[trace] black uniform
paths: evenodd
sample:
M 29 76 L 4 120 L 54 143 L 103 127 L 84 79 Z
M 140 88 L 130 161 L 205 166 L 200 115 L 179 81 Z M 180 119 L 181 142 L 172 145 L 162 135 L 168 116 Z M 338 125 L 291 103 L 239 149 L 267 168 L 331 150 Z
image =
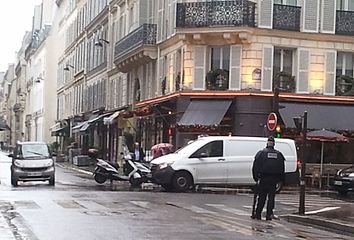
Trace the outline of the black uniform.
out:
M 261 219 L 261 213 L 265 204 L 266 199 L 268 195 L 266 219 L 271 220 L 273 213 L 275 196 L 276 188 L 276 184 L 281 181 L 284 181 L 285 171 L 284 163 L 285 159 L 282 153 L 276 150 L 275 150 L 273 146 L 268 146 L 257 153 L 254 161 L 252 171 L 254 180 L 259 183 L 256 190 L 258 191 L 258 199 L 257 204 L 256 213 L 254 217 L 257 219 Z

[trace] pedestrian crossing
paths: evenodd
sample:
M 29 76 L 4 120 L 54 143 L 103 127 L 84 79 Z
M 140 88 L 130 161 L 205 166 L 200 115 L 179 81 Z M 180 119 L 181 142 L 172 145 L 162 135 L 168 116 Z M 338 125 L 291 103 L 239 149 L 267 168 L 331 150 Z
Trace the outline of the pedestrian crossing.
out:
M 118 202 L 105 200 L 101 200 L 96 198 L 82 198 L 80 199 L 44 200 L 16 200 L 11 203 L 15 209 L 29 210 L 32 209 L 43 209 L 48 208 L 48 206 L 70 210 L 71 209 L 90 209 L 101 210 L 131 208 L 138 207 L 144 209 L 154 209 L 159 204 L 149 201 L 133 200 L 125 202 Z M 215 214 L 220 211 L 241 216 L 249 216 L 252 202 L 253 195 L 248 194 L 249 198 L 248 204 L 228 206 L 224 204 L 210 202 L 197 205 L 193 204 L 186 205 L 185 203 L 166 202 L 165 205 L 169 205 L 176 206 L 197 214 Z M 328 208 L 352 204 L 341 200 L 327 197 L 320 197 L 317 195 L 306 195 L 305 202 L 305 207 L 310 211 L 319 210 L 324 208 Z M 299 200 L 298 196 L 289 194 L 285 195 L 280 194 L 276 196 L 276 211 L 280 212 L 285 210 L 287 212 L 291 211 L 296 212 L 299 205 Z M 51 200 L 51 204 L 47 202 Z
M 94 217 L 98 216 L 103 217 L 120 217 L 129 214 L 136 216 L 141 214 L 147 216 L 159 211 L 166 212 L 174 212 L 173 208 L 179 209 L 193 219 L 210 227 L 220 228 L 236 234 L 242 239 L 259 234 L 262 236 L 266 235 L 274 238 L 287 239 L 297 239 L 288 228 L 285 221 L 275 221 L 269 222 L 265 221 L 257 222 L 250 218 L 253 194 L 244 194 L 242 203 L 236 200 L 223 203 L 208 201 L 207 199 L 202 202 L 197 202 L 186 203 L 186 201 L 165 201 L 161 199 L 158 201 L 145 201 L 139 198 L 136 200 L 116 201 L 109 199 L 100 199 L 96 196 L 92 198 L 82 195 L 81 198 L 53 199 L 15 200 L 6 202 L 7 206 L 12 206 L 13 211 L 19 212 L 30 211 L 35 212 L 46 211 L 55 209 L 62 211 L 70 211 L 90 217 Z M 347 204 L 351 204 L 343 201 L 315 195 L 306 195 L 306 207 L 310 210 L 329 209 L 333 206 L 341 206 Z M 281 194 L 276 196 L 276 206 L 275 213 L 278 215 L 289 213 L 295 213 L 298 208 L 298 195 L 289 195 Z M 6 221 L 2 219 L 0 213 L 0 229 L 3 228 L 3 234 L 11 235 L 10 231 L 6 229 Z

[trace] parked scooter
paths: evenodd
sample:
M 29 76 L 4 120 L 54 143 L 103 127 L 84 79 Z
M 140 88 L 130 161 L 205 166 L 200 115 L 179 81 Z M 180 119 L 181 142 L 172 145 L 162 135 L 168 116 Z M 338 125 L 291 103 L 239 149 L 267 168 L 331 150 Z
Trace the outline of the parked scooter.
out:
M 137 162 L 132 161 L 132 157 L 130 153 L 123 156 L 124 163 L 123 168 L 123 174 L 118 172 L 119 166 L 112 164 L 101 159 L 98 159 L 97 156 L 98 151 L 95 149 L 90 149 L 88 152 L 89 156 L 96 160 L 96 166 L 95 170 L 93 174 L 94 178 L 97 183 L 102 184 L 108 180 L 125 181 L 129 181 L 132 186 L 136 187 L 140 186 L 143 182 L 148 181 L 149 177 L 151 180 L 151 172 L 149 167 Z
M 144 163 L 133 161 L 132 155 L 133 154 L 129 153 L 123 156 L 123 158 L 125 163 L 123 167 L 123 171 L 125 175 L 130 176 L 129 179 L 130 184 L 134 187 L 139 187 L 142 183 L 149 182 L 152 180 L 152 174 L 150 169 L 150 165 L 148 163 Z

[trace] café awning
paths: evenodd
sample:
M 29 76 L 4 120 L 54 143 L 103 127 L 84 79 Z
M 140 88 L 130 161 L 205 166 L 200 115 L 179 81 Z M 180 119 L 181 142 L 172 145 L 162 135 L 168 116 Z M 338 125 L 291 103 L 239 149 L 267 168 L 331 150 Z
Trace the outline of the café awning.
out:
M 191 125 L 201 125 L 205 126 L 218 125 L 221 121 L 225 115 L 229 108 L 232 102 L 231 100 L 192 100 L 188 106 L 181 119 L 177 123 L 178 125 L 182 125 L 186 126 Z

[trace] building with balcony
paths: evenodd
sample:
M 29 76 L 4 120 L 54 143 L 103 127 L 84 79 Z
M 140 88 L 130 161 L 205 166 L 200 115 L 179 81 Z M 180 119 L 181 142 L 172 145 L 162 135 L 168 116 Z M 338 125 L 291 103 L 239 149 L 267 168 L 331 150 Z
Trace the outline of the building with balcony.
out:
M 159 142 L 170 142 L 178 148 L 201 134 L 264 136 L 271 134 L 265 126 L 268 113 L 276 111 L 284 136 L 298 137 L 292 118 L 309 111 L 309 129 L 328 128 L 352 137 L 354 128 L 352 121 L 354 98 L 353 85 L 354 21 L 352 17 L 353 0 L 236 0 L 232 1 L 162 0 L 112 0 L 102 1 L 94 0 L 56 1 L 58 8 L 56 31 L 60 40 L 58 67 L 58 121 L 67 121 L 70 126 L 69 136 L 81 145 L 99 147 L 107 158 L 116 159 L 125 135 L 129 145 L 136 140 L 146 149 Z M 285 108 L 278 109 L 274 96 L 279 89 L 279 104 Z M 352 148 L 350 144 L 343 147 L 342 151 Z M 353 152 L 349 151 L 348 159 L 354 156 Z M 344 117 L 338 119 L 333 111 Z
M 130 76 L 133 87 L 131 103 L 134 111 L 138 138 L 149 146 L 153 143 L 167 141 L 179 147 L 201 134 L 224 134 L 258 136 L 265 136 L 271 134 L 266 127 L 267 115 L 273 111 L 277 112 L 284 136 L 295 137 L 293 117 L 300 116 L 305 111 L 309 111 L 309 129 L 327 128 L 338 131 L 352 137 L 354 126 L 350 120 L 353 110 L 353 64 L 352 57 L 354 50 L 352 28 L 354 21 L 350 16 L 352 8 L 352 1 L 316 0 L 312 1 L 288 0 L 266 0 L 258 1 L 246 0 L 224 1 L 148 1 L 154 5 L 156 15 L 150 20 L 156 25 L 156 44 L 147 39 L 154 34 L 148 34 L 148 23 L 135 28 L 133 24 L 127 26 L 135 31 L 122 31 L 126 35 L 116 42 L 115 63 L 120 71 Z M 279 89 L 280 105 L 284 107 L 278 110 L 274 101 L 274 89 Z M 333 112 L 340 114 L 341 118 L 333 119 Z M 354 155 L 350 150 L 347 161 Z M 121 22 L 127 24 L 123 14 Z M 142 67 L 142 77 L 137 74 Z M 147 64 L 156 64 L 151 69 Z M 148 76 L 153 76 L 151 82 Z M 353 146 L 345 145 L 348 149 Z

